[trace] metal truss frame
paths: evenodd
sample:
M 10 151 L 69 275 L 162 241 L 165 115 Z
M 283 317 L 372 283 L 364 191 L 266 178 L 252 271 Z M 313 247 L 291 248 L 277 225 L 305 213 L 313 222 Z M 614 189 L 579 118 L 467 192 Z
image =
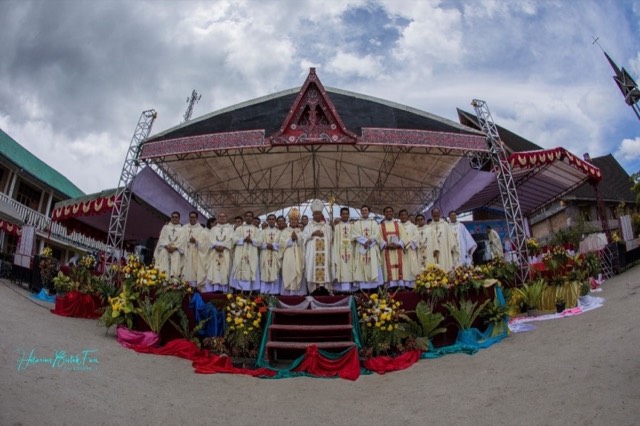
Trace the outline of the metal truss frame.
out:
M 107 242 L 106 271 L 107 277 L 110 281 L 114 276 L 115 272 L 111 266 L 114 264 L 118 264 L 123 250 L 125 232 L 128 214 L 132 193 L 132 185 L 133 181 L 140 169 L 140 165 L 139 156 L 141 144 L 149 135 L 157 114 L 155 110 L 151 109 L 142 112 L 136 127 L 127 152 L 115 196 L 109 226 Z
M 516 263 L 520 266 L 518 279 L 520 283 L 525 282 L 529 275 L 528 252 L 526 242 L 525 224 L 518 196 L 516 183 L 513 177 L 511 166 L 508 160 L 503 143 L 500 139 L 496 125 L 485 102 L 481 100 L 475 99 L 471 103 L 474 108 L 482 129 L 485 134 L 491 158 L 492 166 L 495 171 L 511 241 L 515 246 Z

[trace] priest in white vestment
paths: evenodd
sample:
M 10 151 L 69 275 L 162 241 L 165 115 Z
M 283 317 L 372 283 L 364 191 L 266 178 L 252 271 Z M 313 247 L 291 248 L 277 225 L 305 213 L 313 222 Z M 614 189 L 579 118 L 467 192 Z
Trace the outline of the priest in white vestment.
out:
M 399 211 L 399 218 L 407 239 L 403 251 L 404 256 L 403 267 L 403 271 L 404 287 L 414 288 L 415 284 L 416 276 L 422 271 L 419 263 L 417 250 L 418 246 L 418 235 L 416 225 L 409 220 L 409 213 L 405 208 Z
M 184 252 L 184 235 L 180 221 L 180 212 L 174 211 L 170 217 L 170 222 L 163 226 L 159 238 L 154 254 L 155 264 L 159 271 L 165 272 L 168 276 L 177 278 L 181 277 L 183 264 Z
M 458 244 L 457 240 L 449 224 L 441 218 L 441 210 L 435 207 L 431 212 L 433 220 L 429 226 L 431 230 L 429 239 L 427 243 L 427 249 L 428 263 L 437 265 L 444 270 L 448 272 L 454 269 L 456 261 L 459 257 Z
M 355 242 L 354 261 L 354 284 L 357 289 L 364 290 L 374 289 L 382 285 L 384 281 L 380 260 L 380 226 L 374 219 L 369 217 L 370 213 L 369 207 L 365 205 L 361 207 L 361 218 L 352 225 L 351 238 Z
M 429 238 L 430 228 L 426 223 L 424 215 L 419 214 L 416 216 L 417 250 L 418 261 L 422 272 L 427 268 L 428 264 L 427 247 L 427 243 Z
M 184 261 L 182 273 L 183 277 L 192 287 L 196 286 L 198 282 L 204 279 L 204 270 L 199 253 L 197 240 L 200 234 L 204 229 L 198 221 L 198 213 L 192 210 L 189 214 L 189 223 L 183 226 L 182 230 L 184 234 Z
M 230 280 L 230 286 L 236 290 L 245 291 L 260 291 L 259 261 L 260 233 L 260 229 L 254 225 L 254 217 L 253 212 L 245 212 L 245 223 L 237 227 L 234 232 L 233 240 L 235 247 L 233 258 L 233 263 Z
M 232 266 L 232 253 L 234 246 L 233 238 L 234 236 L 234 226 L 228 223 L 228 216 L 224 213 L 220 213 L 216 225 L 206 232 L 207 238 L 202 244 L 203 262 L 206 272 L 205 292 L 229 292 L 230 273 Z
M 354 243 L 351 237 L 351 229 L 353 225 L 350 221 L 349 210 L 346 206 L 340 209 L 340 218 L 334 226 L 333 257 L 333 276 L 335 281 L 333 285 L 333 289 L 338 292 L 351 292 L 355 290 L 353 282 L 354 268 Z
M 295 207 L 289 211 L 290 226 L 281 231 L 280 240 L 281 264 L 282 264 L 281 273 L 282 286 L 281 295 L 307 295 L 307 289 L 304 283 L 304 249 L 303 245 L 302 232 L 299 225 L 299 212 Z
M 407 260 L 403 250 L 407 246 L 408 238 L 401 223 L 393 219 L 393 207 L 385 207 L 383 211 L 385 217 L 380 226 L 381 240 L 382 266 L 385 285 L 391 288 L 398 287 L 405 287 L 405 279 L 404 272 L 406 267 L 403 263 Z
M 200 259 L 199 263 L 202 269 L 199 274 L 198 278 L 197 287 L 198 291 L 203 292 L 210 292 L 211 290 L 207 285 L 207 271 L 209 263 L 209 257 L 211 253 L 210 244 L 210 233 L 212 228 L 216 225 L 217 219 L 214 217 L 210 217 L 206 222 L 206 226 L 200 233 L 197 238 L 196 242 L 198 249 L 198 255 Z
M 276 216 L 270 213 L 267 217 L 267 227 L 261 230 L 260 239 L 261 243 L 260 260 L 260 294 L 280 294 L 281 287 L 280 276 L 280 255 L 279 251 L 280 245 L 280 236 L 281 232 L 276 226 Z
M 455 267 L 460 266 L 471 266 L 473 263 L 473 254 L 477 248 L 477 244 L 468 230 L 465 225 L 457 220 L 457 214 L 454 210 L 449 213 L 449 223 L 458 242 L 458 249 L 459 255 L 457 259 L 455 259 Z
M 314 200 L 311 205 L 314 219 L 305 226 L 302 236 L 304 241 L 305 251 L 305 276 L 309 293 L 312 293 L 322 287 L 327 291 L 331 291 L 332 275 L 332 259 L 331 255 L 332 237 L 331 226 L 324 220 L 322 212 L 323 208 L 323 203 L 319 200 Z
M 489 242 L 490 250 L 492 255 L 492 259 L 504 258 L 504 252 L 501 239 L 499 235 L 491 226 L 487 226 L 487 231 Z

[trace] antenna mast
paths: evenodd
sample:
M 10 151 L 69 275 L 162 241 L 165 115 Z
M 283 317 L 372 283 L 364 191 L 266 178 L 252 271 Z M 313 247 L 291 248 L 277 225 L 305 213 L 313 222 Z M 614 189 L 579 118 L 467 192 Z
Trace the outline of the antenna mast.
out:
M 191 118 L 195 104 L 197 104 L 201 98 L 201 94 L 200 94 L 194 89 L 192 92 L 190 97 L 186 99 L 187 107 L 187 109 L 183 117 L 183 123 L 189 121 Z

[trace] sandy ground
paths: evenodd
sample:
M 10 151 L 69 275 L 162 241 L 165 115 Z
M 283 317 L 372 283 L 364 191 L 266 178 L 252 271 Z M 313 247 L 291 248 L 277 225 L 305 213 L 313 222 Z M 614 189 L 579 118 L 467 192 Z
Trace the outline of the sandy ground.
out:
M 355 382 L 338 379 L 297 378 L 280 380 L 267 380 L 235 375 L 200 375 L 193 372 L 190 362 L 177 358 L 139 354 L 123 348 L 94 321 L 59 317 L 49 312 L 50 305 L 32 300 L 25 289 L 5 281 L 0 282 L 0 425 L 118 425 L 129 424 L 350 425 L 472 424 L 477 425 L 640 425 L 640 266 L 604 283 L 604 291 L 595 295 L 606 298 L 604 307 L 573 317 L 535 323 L 537 330 L 512 335 L 501 343 L 471 356 L 462 354 L 421 361 L 409 369 L 391 374 L 363 376 Z M 27 358 L 33 349 L 35 358 L 53 358 L 57 350 L 76 355 L 91 349 L 89 370 L 70 370 L 41 363 L 18 366 L 24 352 Z

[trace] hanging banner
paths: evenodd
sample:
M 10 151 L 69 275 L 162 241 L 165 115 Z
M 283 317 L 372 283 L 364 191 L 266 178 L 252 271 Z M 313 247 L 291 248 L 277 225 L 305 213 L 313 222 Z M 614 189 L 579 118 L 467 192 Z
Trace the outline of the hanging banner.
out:
M 22 234 L 19 241 L 14 258 L 14 263 L 15 265 L 30 269 L 33 250 L 35 242 L 35 227 L 31 226 L 23 226 L 22 229 Z

